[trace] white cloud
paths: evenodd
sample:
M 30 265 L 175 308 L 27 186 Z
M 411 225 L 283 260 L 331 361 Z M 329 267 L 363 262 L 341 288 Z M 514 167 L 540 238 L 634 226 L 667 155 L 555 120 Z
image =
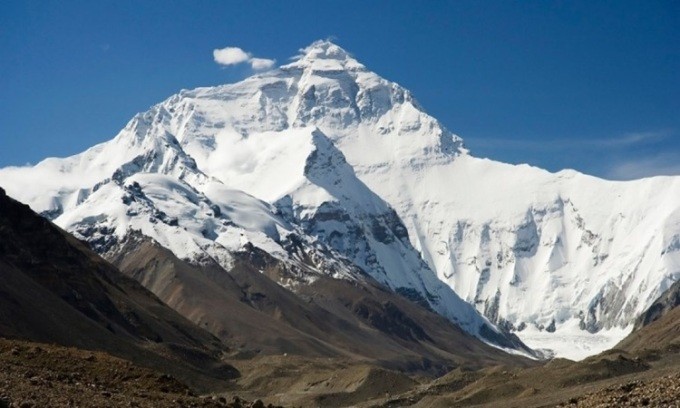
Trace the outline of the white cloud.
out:
M 225 66 L 234 65 L 244 63 L 249 63 L 254 70 L 262 70 L 271 68 L 275 65 L 275 60 L 271 59 L 253 57 L 251 53 L 245 51 L 238 47 L 226 47 L 221 49 L 214 49 L 213 52 L 214 61 L 219 64 Z
M 262 70 L 271 68 L 275 63 L 275 60 L 271 59 L 259 58 L 250 58 L 249 62 L 251 66 L 254 70 Z
M 215 62 L 221 65 L 233 65 L 242 63 L 247 61 L 251 58 L 249 54 L 240 48 L 238 47 L 225 47 L 225 48 L 213 50 L 213 55 Z

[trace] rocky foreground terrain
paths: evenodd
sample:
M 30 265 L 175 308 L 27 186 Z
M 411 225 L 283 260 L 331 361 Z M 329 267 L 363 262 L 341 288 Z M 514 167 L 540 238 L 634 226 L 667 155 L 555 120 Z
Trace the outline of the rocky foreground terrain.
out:
M 0 408 L 81 407 L 137 407 L 141 408 L 170 407 L 267 407 L 262 401 L 248 402 L 234 396 L 198 396 L 189 388 L 171 375 L 162 374 L 101 352 L 94 352 L 52 345 L 4 339 L 0 340 Z
M 481 370 L 457 369 L 438 379 L 412 378 L 396 372 L 363 365 L 332 360 L 312 360 L 286 356 L 243 359 L 234 362 L 246 375 L 233 382 L 231 391 L 200 395 L 171 375 L 161 373 L 103 353 L 52 345 L 0 338 L 0 408 L 78 407 L 230 407 L 317 406 L 401 407 L 405 406 L 428 407 L 471 406 L 498 407 L 680 407 L 680 349 L 650 352 L 633 356 L 621 351 L 612 352 L 577 363 L 556 359 L 543 366 L 523 369 L 500 367 Z M 261 401 L 257 395 L 268 395 Z
M 456 370 L 434 381 L 417 386 L 405 393 L 369 403 L 363 406 L 399 407 L 403 406 L 430 407 L 606 407 L 632 406 L 675 407 L 680 406 L 680 380 L 678 376 L 680 356 L 677 352 L 666 355 L 661 359 L 659 354 L 650 354 L 644 357 L 632 356 L 620 351 L 615 351 L 580 362 L 572 362 L 565 360 L 554 360 L 543 366 L 520 370 L 504 367 L 476 371 Z
M 598 407 L 609 406 L 632 407 L 646 406 L 659 407 L 676 407 L 680 406 L 680 373 L 676 373 L 647 381 L 638 380 L 626 383 L 622 385 L 611 386 L 597 392 L 588 394 L 581 398 L 572 398 L 568 404 L 561 404 L 561 406 L 578 407 Z

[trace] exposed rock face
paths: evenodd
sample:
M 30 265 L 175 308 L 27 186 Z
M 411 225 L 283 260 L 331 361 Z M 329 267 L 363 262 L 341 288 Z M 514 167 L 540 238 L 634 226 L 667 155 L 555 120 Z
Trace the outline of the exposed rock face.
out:
M 680 281 L 676 282 L 640 316 L 636 319 L 635 323 L 634 330 L 638 330 L 658 320 L 679 306 L 680 306 Z
M 633 332 L 621 341 L 616 347 L 635 352 L 646 351 L 664 351 L 677 352 L 680 348 L 680 282 L 677 282 L 665 292 L 636 320 Z

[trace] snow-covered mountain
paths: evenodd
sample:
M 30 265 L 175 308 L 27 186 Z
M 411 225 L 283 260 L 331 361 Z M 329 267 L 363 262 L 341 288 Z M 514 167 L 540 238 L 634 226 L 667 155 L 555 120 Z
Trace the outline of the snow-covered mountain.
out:
M 292 63 L 234 84 L 183 91 L 134 118 L 114 139 L 67 159 L 48 159 L 35 166 L 0 169 L 0 184 L 12 195 L 94 245 L 102 253 L 113 250 L 131 229 L 141 231 L 182 258 L 197 262 L 210 257 L 228 269 L 232 253 L 249 243 L 296 267 L 296 278 L 282 283 L 293 288 L 322 272 L 339 278 L 360 279 L 363 273 L 455 321 L 471 333 L 493 339 L 500 335 L 474 309 L 536 347 L 549 347 L 562 356 L 581 357 L 601 350 L 623 338 L 638 315 L 680 276 L 680 177 L 660 177 L 628 182 L 606 181 L 571 171 L 552 173 L 525 165 L 517 166 L 471 157 L 460 139 L 423 111 L 407 90 L 376 75 L 332 42 L 318 41 L 303 50 Z

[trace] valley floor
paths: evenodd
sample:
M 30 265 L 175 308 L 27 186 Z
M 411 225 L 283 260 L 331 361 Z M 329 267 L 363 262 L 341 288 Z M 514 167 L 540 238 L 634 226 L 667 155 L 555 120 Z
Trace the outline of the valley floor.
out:
M 458 368 L 437 379 L 413 376 L 377 367 L 373 364 L 334 359 L 313 359 L 287 355 L 253 356 L 232 356 L 228 362 L 239 369 L 243 376 L 232 382 L 229 390 L 201 397 L 172 376 L 156 372 L 104 353 L 23 341 L 0 339 L 0 408 L 83 407 L 264 407 L 268 406 L 333 407 L 355 406 L 360 407 L 472 407 L 620 407 L 629 406 L 680 407 L 680 347 L 673 346 L 662 351 L 645 351 L 633 354 L 612 350 L 579 362 L 557 359 L 535 367 L 523 368 L 500 366 L 478 370 Z
M 393 407 L 398 406 L 433 407 L 556 407 L 618 407 L 627 406 L 680 407 L 680 348 L 676 347 L 662 352 L 656 351 L 633 355 L 617 350 L 612 350 L 579 362 L 558 359 L 550 361 L 542 366 L 524 369 L 499 367 L 477 371 L 456 370 L 430 383 L 422 385 L 404 394 L 374 402 L 367 406 Z
M 365 364 L 329 359 L 306 359 L 293 356 L 267 356 L 227 362 L 239 369 L 243 376 L 237 380 L 233 391 L 250 399 L 261 398 L 267 402 L 285 406 L 320 407 L 470 407 L 474 406 L 491 407 L 606 407 L 635 406 L 680 407 L 680 347 L 673 346 L 660 351 L 645 351 L 633 354 L 618 350 L 611 350 L 579 362 L 557 359 L 532 367 L 499 366 L 477 370 L 458 368 L 439 378 L 415 377 Z

